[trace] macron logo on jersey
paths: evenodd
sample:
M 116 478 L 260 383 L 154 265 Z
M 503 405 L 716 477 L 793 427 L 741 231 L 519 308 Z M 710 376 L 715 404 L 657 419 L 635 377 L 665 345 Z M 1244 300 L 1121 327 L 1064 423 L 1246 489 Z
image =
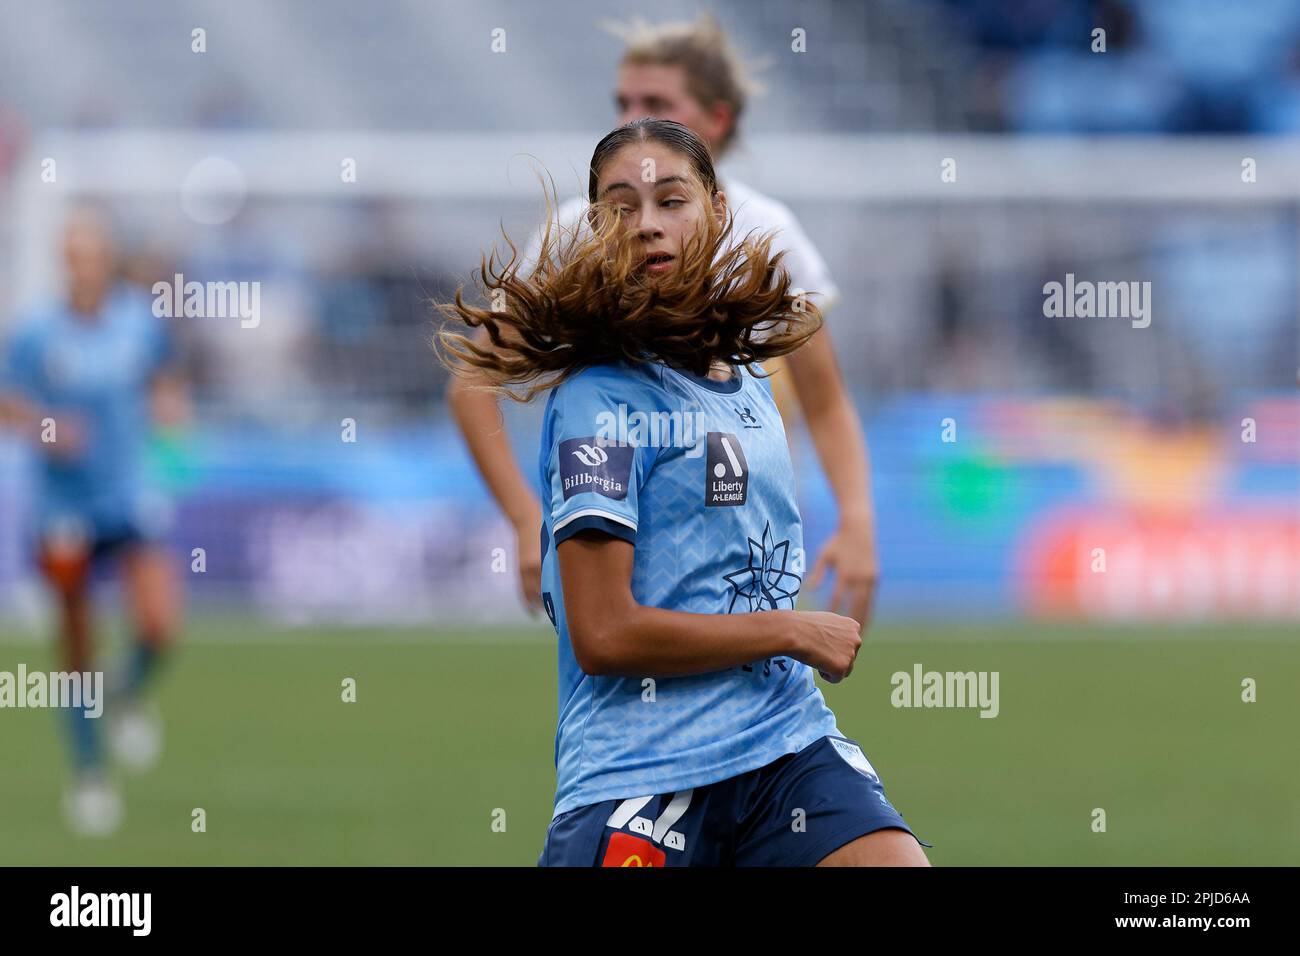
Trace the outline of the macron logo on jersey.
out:
M 594 492 L 615 500 L 626 499 L 630 479 L 634 449 L 631 445 L 599 445 L 594 435 L 561 441 L 559 448 L 559 466 L 564 500 L 583 492 Z

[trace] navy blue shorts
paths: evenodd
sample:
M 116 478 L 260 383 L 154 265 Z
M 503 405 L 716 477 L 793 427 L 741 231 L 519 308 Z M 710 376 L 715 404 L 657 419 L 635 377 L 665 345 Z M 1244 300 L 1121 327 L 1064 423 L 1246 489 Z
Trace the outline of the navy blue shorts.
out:
M 93 540 L 91 548 L 91 561 L 98 561 L 116 556 L 121 553 L 149 543 L 149 539 L 135 528 L 127 528 L 120 531 L 97 537 Z
M 133 524 L 121 524 L 106 528 L 94 528 L 85 539 L 86 554 L 92 564 L 116 557 L 125 552 L 142 545 L 153 544 L 153 540 Z M 47 543 L 47 533 L 38 533 L 30 544 L 33 561 L 38 563 Z
M 833 851 L 863 835 L 888 827 L 913 832 L 888 800 L 878 776 L 855 741 L 827 735 L 797 753 L 785 755 L 763 767 L 714 784 L 674 793 L 609 800 L 567 811 L 552 820 L 538 866 L 814 866 Z

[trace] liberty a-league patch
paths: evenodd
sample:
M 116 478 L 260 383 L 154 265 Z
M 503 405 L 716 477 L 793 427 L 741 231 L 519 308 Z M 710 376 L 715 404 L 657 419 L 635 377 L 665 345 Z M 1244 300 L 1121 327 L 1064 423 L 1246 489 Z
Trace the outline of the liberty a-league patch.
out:
M 879 781 L 879 777 L 859 746 L 848 741 L 833 737 L 828 737 L 832 744 L 843 759 L 856 769 Z
M 631 474 L 634 450 L 633 445 L 599 444 L 594 436 L 563 440 L 559 447 L 559 464 L 564 500 L 583 492 L 594 492 L 615 500 L 626 499 Z
M 744 505 L 746 501 L 749 475 L 745 456 L 738 437 L 731 433 L 709 432 L 707 436 L 707 464 L 705 506 L 733 506 Z

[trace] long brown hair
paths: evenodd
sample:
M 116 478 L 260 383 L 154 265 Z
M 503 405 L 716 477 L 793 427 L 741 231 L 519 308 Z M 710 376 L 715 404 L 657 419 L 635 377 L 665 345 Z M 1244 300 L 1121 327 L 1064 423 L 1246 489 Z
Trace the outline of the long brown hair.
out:
M 561 229 L 553 223 L 553 198 L 547 193 L 547 222 L 537 260 L 528 277 L 520 276 L 518 250 L 507 234 L 511 259 L 503 263 L 496 250 L 482 257 L 476 282 L 491 308 L 468 305 L 459 287 L 452 302 L 436 305 L 444 318 L 487 330 L 490 347 L 444 327 L 435 338 L 452 357 L 438 356 L 455 373 L 473 377 L 483 386 L 524 402 L 587 367 L 624 361 L 636 364 L 661 362 L 704 376 L 716 360 L 746 366 L 796 350 L 816 332 L 822 322 L 819 310 L 804 294 L 792 294 L 789 273 L 779 265 L 785 253 L 770 251 L 774 235 L 748 236 L 730 246 L 734 217 L 719 225 L 712 206 L 719 187 L 707 145 L 687 127 L 669 120 L 641 119 L 612 131 L 597 145 L 590 164 L 588 228 Z M 604 165 L 625 145 L 654 141 L 688 158 L 697 179 L 694 192 L 706 211 L 703 227 L 686 241 L 676 268 L 658 279 L 648 279 L 638 273 L 644 257 L 640 236 L 622 224 L 612 204 L 597 201 L 597 180 Z

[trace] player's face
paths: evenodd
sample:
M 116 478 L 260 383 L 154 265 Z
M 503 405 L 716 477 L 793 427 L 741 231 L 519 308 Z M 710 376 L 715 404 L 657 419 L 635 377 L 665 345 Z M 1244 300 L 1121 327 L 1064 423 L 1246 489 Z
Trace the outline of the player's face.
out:
M 679 65 L 627 64 L 619 69 L 615 100 L 621 126 L 645 116 L 676 121 L 686 126 L 703 139 L 715 152 L 730 120 L 728 109 L 720 104 L 712 110 L 706 109 L 689 91 L 684 70 Z
M 69 224 L 65 236 L 65 259 L 70 292 L 75 303 L 81 308 L 93 308 L 109 285 L 114 274 L 114 256 L 112 243 L 105 226 L 91 215 L 76 216 Z
M 637 231 L 645 257 L 643 269 L 647 275 L 662 275 L 674 269 L 687 239 L 706 225 L 705 216 L 721 217 L 726 202 L 720 191 L 712 204 L 707 201 L 704 189 L 686 157 L 658 143 L 640 142 L 623 147 L 602 168 L 597 181 L 597 200 L 610 205 L 626 228 Z

